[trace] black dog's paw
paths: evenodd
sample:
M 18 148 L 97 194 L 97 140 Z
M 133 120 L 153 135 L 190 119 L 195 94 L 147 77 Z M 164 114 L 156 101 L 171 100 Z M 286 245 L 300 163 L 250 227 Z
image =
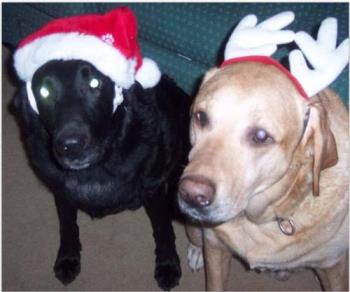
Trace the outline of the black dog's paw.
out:
M 171 261 L 167 261 L 157 262 L 156 264 L 155 275 L 154 275 L 159 287 L 164 290 L 167 291 L 171 290 L 173 288 L 179 284 L 179 281 L 181 277 L 181 269 L 180 262 L 178 258 L 175 259 Z
M 54 267 L 54 271 L 57 278 L 65 285 L 66 285 L 72 282 L 80 272 L 80 256 L 78 255 L 76 256 L 62 256 L 57 258 Z

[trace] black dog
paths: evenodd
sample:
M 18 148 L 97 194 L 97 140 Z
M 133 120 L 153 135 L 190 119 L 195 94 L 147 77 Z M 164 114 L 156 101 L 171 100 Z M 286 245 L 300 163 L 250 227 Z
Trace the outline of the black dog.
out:
M 163 75 L 157 87 L 145 90 L 137 82 L 127 90 L 123 90 L 124 100 L 113 114 L 114 82 L 89 63 L 82 61 L 59 61 L 55 60 L 45 64 L 36 71 L 32 80 L 32 87 L 40 115 L 34 112 L 28 101 L 25 85 L 12 103 L 22 125 L 22 133 L 31 164 L 39 177 L 44 181 L 53 193 L 59 217 L 61 242 L 54 268 L 56 276 L 64 285 L 70 283 L 80 273 L 80 253 L 81 247 L 77 222 L 77 210 L 81 209 L 95 218 L 127 209 L 134 209 L 144 206 L 152 225 L 156 248 L 156 259 L 155 278 L 162 289 L 169 289 L 177 285 L 181 274 L 180 262 L 175 247 L 175 237 L 172 225 L 172 204 L 175 197 L 178 179 L 186 162 L 188 146 L 187 138 L 188 134 L 190 98 L 167 77 Z

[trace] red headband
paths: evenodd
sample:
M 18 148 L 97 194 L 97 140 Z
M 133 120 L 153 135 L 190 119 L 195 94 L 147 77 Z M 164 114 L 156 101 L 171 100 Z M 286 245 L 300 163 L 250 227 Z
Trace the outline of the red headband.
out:
M 304 99 L 309 100 L 309 98 L 302 86 L 296 78 L 284 67 L 278 62 L 270 57 L 264 56 L 260 56 L 256 55 L 258 56 L 247 56 L 234 58 L 224 61 L 220 67 L 224 67 L 235 63 L 244 62 L 256 62 L 266 64 L 270 64 L 276 67 L 290 79 L 298 91 L 304 98 Z

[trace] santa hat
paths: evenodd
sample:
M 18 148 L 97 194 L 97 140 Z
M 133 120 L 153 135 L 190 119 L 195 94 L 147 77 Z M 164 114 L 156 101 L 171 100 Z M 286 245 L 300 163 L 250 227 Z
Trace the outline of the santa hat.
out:
M 146 58 L 142 58 L 139 46 L 137 40 L 137 23 L 136 18 L 131 10 L 126 7 L 121 7 L 103 15 L 95 14 L 90 14 L 70 17 L 54 20 L 21 41 L 14 56 L 14 65 L 19 77 L 26 82 L 28 87 L 34 74 L 39 67 L 52 60 L 83 60 L 88 62 L 95 66 L 99 71 L 113 80 L 121 88 L 128 89 L 136 80 L 145 88 L 149 88 L 154 86 L 159 82 L 161 74 L 157 65 L 153 60 Z

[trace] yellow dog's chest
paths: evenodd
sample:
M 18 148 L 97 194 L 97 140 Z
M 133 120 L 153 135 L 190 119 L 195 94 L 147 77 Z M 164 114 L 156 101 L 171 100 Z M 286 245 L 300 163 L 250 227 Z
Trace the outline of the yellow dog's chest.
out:
M 320 265 L 320 263 L 326 265 L 337 259 L 347 249 L 348 227 L 347 212 L 342 212 L 329 224 L 322 226 L 304 226 L 299 217 L 294 218 L 296 230 L 293 235 L 287 235 L 282 232 L 276 220 L 265 224 L 256 225 L 244 217 L 236 219 L 231 222 L 223 224 L 209 231 L 206 236 L 213 236 L 248 262 L 251 268 L 286 269 L 293 269 L 299 267 L 311 267 L 315 264 Z

